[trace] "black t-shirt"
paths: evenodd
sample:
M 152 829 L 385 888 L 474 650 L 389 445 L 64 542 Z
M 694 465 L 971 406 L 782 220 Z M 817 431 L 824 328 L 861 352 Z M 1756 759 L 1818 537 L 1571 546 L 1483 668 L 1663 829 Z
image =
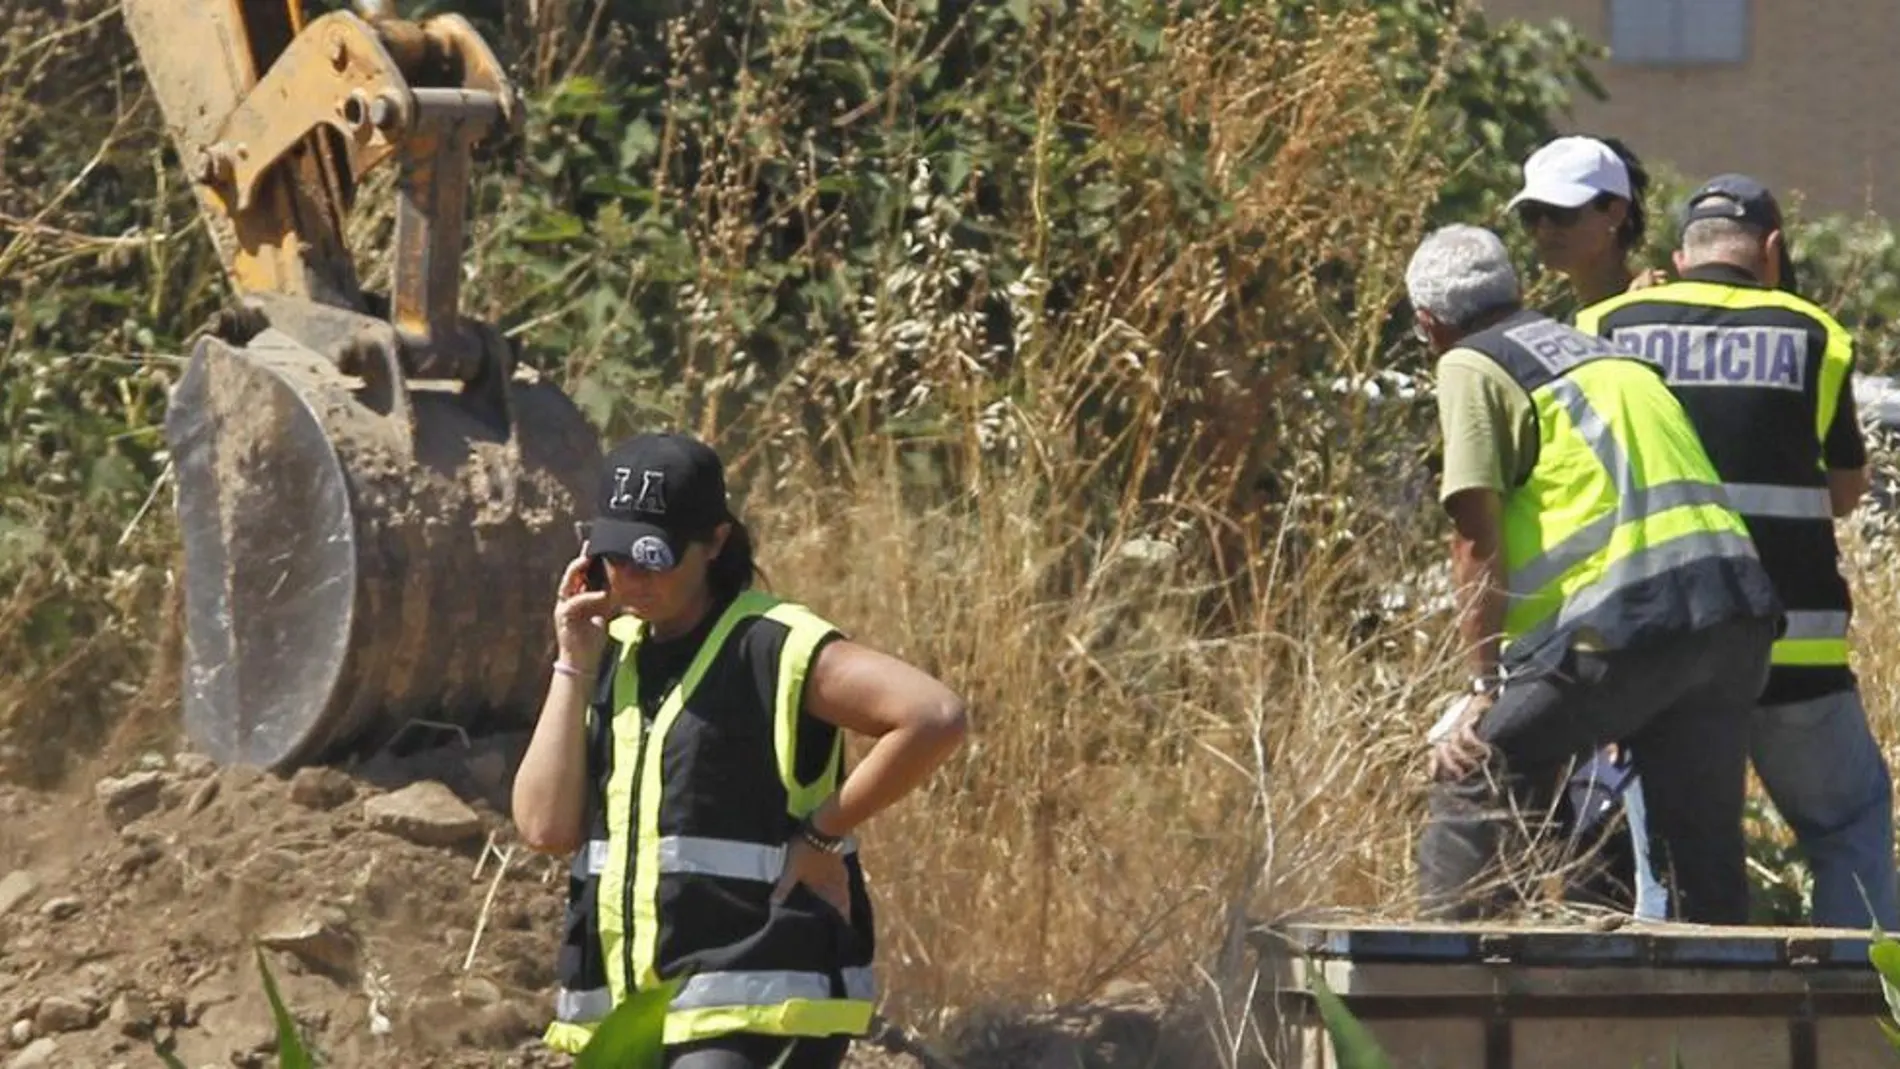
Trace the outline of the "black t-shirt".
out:
M 728 603 L 715 603 L 703 620 L 689 632 L 666 640 L 647 639 L 638 649 L 636 657 L 639 685 L 638 702 L 645 717 L 650 720 L 656 716 L 666 697 L 685 675 L 699 649 L 715 627 Z

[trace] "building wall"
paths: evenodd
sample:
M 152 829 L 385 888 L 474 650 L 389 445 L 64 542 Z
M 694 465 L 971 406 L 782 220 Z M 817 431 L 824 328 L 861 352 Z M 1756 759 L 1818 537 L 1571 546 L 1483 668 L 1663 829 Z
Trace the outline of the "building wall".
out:
M 1620 136 L 1645 162 L 1665 160 L 1693 180 L 1724 171 L 1748 172 L 1775 189 L 1785 207 L 1805 213 L 1873 210 L 1900 221 L 1900 58 L 1900 3 L 1895 0 L 1750 0 L 1747 57 L 1739 64 L 1657 67 L 1598 62 L 1594 69 L 1610 100 L 1578 99 L 1573 116 L 1559 119 L 1566 131 Z M 1563 16 L 1583 34 L 1608 45 L 1610 0 L 1478 0 L 1489 17 L 1541 21 Z

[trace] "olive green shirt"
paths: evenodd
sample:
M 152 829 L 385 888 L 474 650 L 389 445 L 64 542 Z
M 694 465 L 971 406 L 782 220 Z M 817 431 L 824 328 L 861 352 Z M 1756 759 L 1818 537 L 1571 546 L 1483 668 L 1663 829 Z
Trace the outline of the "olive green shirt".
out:
M 1440 489 L 1441 504 L 1463 489 L 1492 489 L 1503 495 L 1526 480 L 1537 459 L 1538 427 L 1531 398 L 1500 365 L 1474 350 L 1457 347 L 1442 354 L 1436 365 L 1438 414 L 1443 442 L 1443 466 Z

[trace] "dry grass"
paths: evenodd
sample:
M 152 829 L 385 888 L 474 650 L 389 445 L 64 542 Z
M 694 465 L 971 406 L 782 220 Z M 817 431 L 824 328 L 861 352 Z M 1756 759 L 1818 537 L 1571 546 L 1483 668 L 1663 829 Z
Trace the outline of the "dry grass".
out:
M 1410 907 L 1412 841 L 1422 789 L 1419 740 L 1454 681 L 1447 614 L 1390 596 L 1439 562 L 1417 408 L 1367 405 L 1354 390 L 1397 358 L 1380 340 L 1424 201 L 1406 194 L 1441 180 L 1417 101 L 1391 99 L 1373 75 L 1371 23 L 1345 15 L 1294 41 L 1277 37 L 1266 15 L 1176 20 L 1157 55 L 1135 55 L 1101 3 L 1078 2 L 1061 25 L 1039 24 L 1050 61 L 1032 90 L 1042 131 L 1093 134 L 1092 174 L 1129 188 L 1120 245 L 1068 284 L 1061 315 L 1049 312 L 1047 186 L 1032 182 L 994 249 L 973 253 L 948 237 L 970 203 L 915 158 L 892 159 L 890 177 L 911 199 L 876 271 L 853 282 L 854 342 L 822 339 L 761 385 L 732 323 L 768 237 L 742 214 L 715 210 L 747 189 L 764 157 L 797 152 L 783 124 L 794 101 L 768 77 L 747 90 L 743 127 L 699 132 L 719 149 L 698 186 L 667 194 L 702 207 L 694 288 L 682 295 L 684 415 L 728 448 L 773 588 L 808 602 L 867 641 L 918 661 L 972 700 L 972 742 L 934 783 L 868 828 L 893 1017 L 935 1032 L 984 1009 L 1086 1000 L 1114 979 L 1141 978 L 1168 992 L 1218 991 L 1231 1010 L 1243 926 L 1323 906 L 1402 916 Z M 74 535 L 0 560 L 0 735 L 14 750 L 0 772 L 51 781 L 67 755 L 162 735 L 176 708 L 176 602 L 168 600 L 172 534 L 163 500 L 125 540 L 123 514 L 88 517 L 69 490 L 7 486 L 9 515 L 48 530 L 76 515 Z M 1851 538 L 1863 683 L 1883 742 L 1900 739 L 1900 580 L 1886 564 L 1892 535 L 1873 529 Z M 1175 135 L 1175 100 L 1192 101 L 1218 160 L 1216 193 L 1232 212 L 1213 226 L 1158 176 L 1157 149 Z M 583 63 L 593 5 L 545 3 L 530 69 L 540 85 Z M 517 310 L 531 292 L 499 259 L 505 220 L 478 223 L 470 300 Z M 55 646 L 27 642 L 18 622 L 79 607 L 81 635 Z M 565 375 L 577 385 L 614 356 L 607 329 L 566 354 Z M 1002 301 L 1014 330 L 1000 347 L 981 328 L 984 302 Z M 1027 271 L 993 291 L 995 261 L 1027 251 Z M 45 355 L 15 337 L 5 352 L 36 368 Z M 839 250 L 817 242 L 805 267 L 834 267 Z M 370 238 L 387 220 L 367 214 L 356 232 Z

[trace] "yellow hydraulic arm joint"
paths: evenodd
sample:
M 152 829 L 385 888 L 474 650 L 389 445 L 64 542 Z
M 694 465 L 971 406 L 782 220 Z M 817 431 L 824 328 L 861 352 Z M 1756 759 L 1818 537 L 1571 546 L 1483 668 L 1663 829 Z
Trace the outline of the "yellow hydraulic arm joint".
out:
M 195 337 L 164 417 L 182 555 L 181 721 L 194 746 L 216 760 L 285 769 L 419 743 L 415 725 L 447 725 L 464 734 L 529 727 L 545 691 L 554 636 L 549 615 L 537 608 L 575 550 L 573 530 L 598 476 L 599 439 L 571 398 L 518 356 L 500 328 L 458 310 L 473 146 L 516 127 L 522 107 L 494 53 L 462 16 L 403 21 L 383 2 L 309 17 L 295 0 L 122 0 L 126 23 L 236 297 Z M 365 293 L 346 242 L 347 225 L 366 174 L 394 163 L 394 237 L 388 293 Z
M 307 21 L 297 0 L 123 0 L 127 22 L 185 168 L 198 185 L 200 206 L 212 223 L 224 264 L 239 291 L 301 297 L 358 311 L 365 307 L 342 234 L 358 182 L 392 156 L 400 168 L 389 319 L 404 338 L 413 374 L 469 379 L 478 372 L 467 357 L 477 349 L 457 343 L 460 268 L 472 146 L 484 139 L 517 127 L 521 113 L 518 95 L 486 42 L 461 15 L 437 15 L 419 24 L 392 17 L 386 4 L 358 3 L 359 12 L 338 11 Z

